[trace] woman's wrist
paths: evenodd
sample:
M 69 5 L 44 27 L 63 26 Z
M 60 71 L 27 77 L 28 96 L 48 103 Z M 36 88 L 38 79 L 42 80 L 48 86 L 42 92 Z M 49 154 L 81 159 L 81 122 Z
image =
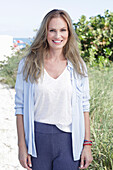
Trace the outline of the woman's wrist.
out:
M 89 145 L 85 145 L 84 147 L 83 145 L 83 150 L 85 150 L 89 152 L 91 152 L 91 146 Z
M 24 141 L 22 142 L 18 142 L 18 146 L 19 148 L 22 147 L 26 147 L 26 145 Z
M 91 150 L 91 146 L 89 145 L 84 145 L 83 148 L 90 148 Z
M 84 146 L 92 146 L 92 141 L 90 140 L 86 140 L 85 138 L 83 145 Z

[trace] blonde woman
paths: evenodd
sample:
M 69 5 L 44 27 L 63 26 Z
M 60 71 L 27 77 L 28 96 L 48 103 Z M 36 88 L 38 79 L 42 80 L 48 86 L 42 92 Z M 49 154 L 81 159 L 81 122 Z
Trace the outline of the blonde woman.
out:
M 92 161 L 91 148 L 92 143 L 90 140 L 89 106 L 89 90 L 88 77 L 85 64 L 79 54 L 79 51 L 77 45 L 77 37 L 73 28 L 70 16 L 63 10 L 54 9 L 45 16 L 38 31 L 35 39 L 30 47 L 27 55 L 21 60 L 19 64 L 15 88 L 16 92 L 15 99 L 15 114 L 17 117 L 17 124 L 19 155 L 20 164 L 25 168 L 29 170 L 75 170 L 87 168 Z

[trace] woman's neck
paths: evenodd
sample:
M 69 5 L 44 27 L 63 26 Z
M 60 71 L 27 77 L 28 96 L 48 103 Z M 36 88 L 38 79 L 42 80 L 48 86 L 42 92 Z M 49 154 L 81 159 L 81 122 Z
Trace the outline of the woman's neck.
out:
M 56 50 L 52 51 L 54 50 L 49 50 L 49 51 L 48 55 L 46 59 L 48 59 L 52 61 L 50 62 L 60 61 L 65 59 L 65 58 L 63 54 L 62 50 Z

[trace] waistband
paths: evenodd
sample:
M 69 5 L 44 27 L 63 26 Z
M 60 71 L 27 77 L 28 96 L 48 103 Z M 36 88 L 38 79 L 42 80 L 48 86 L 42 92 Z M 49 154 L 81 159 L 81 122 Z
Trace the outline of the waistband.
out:
M 39 122 L 34 121 L 34 131 L 36 132 L 47 133 L 51 133 L 49 134 L 54 133 L 66 133 L 70 134 L 70 132 L 65 132 L 59 129 L 59 127 L 58 129 L 56 125 L 50 124 Z

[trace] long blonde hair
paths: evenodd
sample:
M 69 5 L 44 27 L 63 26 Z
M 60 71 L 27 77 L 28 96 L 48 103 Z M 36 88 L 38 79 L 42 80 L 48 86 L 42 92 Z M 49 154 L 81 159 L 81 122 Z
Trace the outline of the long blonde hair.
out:
M 68 28 L 69 33 L 68 40 L 66 44 L 63 48 L 63 54 L 65 57 L 65 58 L 70 60 L 76 72 L 81 75 L 85 75 L 85 70 L 83 61 L 81 57 L 80 56 L 78 47 L 77 42 L 77 36 L 73 28 L 72 22 L 70 17 L 66 11 L 62 10 L 55 9 L 46 14 L 46 15 L 43 20 L 35 38 L 32 44 L 29 49 L 28 53 L 25 57 L 25 62 L 23 72 L 23 73 L 27 82 L 29 76 L 31 82 L 38 81 L 38 79 L 41 75 L 43 72 L 44 56 L 47 56 L 48 54 L 49 46 L 47 40 L 47 33 L 48 25 L 51 19 L 54 18 L 61 17 L 66 21 Z

